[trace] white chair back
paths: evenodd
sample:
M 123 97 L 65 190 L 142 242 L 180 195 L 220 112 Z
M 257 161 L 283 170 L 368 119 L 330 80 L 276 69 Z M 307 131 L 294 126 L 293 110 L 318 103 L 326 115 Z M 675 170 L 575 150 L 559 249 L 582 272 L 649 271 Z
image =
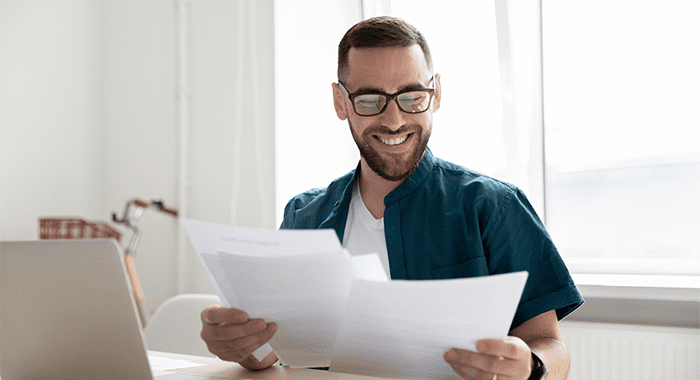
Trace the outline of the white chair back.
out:
M 144 330 L 144 336 L 149 350 L 209 357 L 215 357 L 208 350 L 206 345 L 200 336 L 202 325 L 200 314 L 205 308 L 220 301 L 219 296 L 208 294 L 183 294 L 169 298 L 159 306 L 148 322 Z

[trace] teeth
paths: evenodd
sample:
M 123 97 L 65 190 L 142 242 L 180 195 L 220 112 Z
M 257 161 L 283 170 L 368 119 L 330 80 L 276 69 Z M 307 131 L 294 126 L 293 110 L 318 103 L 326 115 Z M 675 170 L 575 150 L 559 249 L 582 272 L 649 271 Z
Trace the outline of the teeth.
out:
M 385 140 L 383 139 L 381 140 L 384 144 L 389 145 L 397 145 L 402 143 L 406 140 L 408 136 L 404 136 L 406 137 L 395 139 Z

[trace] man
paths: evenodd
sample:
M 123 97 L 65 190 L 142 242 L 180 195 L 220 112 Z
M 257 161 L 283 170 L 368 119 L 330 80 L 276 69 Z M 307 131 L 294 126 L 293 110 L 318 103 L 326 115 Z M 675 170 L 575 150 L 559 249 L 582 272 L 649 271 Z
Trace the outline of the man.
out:
M 400 19 L 381 17 L 360 22 L 348 31 L 339 45 L 338 83 L 332 84 L 335 110 L 340 120 L 348 120 L 351 133 L 361 153 L 361 159 L 357 169 L 334 181 L 326 189 L 315 189 L 294 197 L 287 205 L 281 228 L 333 228 L 351 255 L 378 251 L 392 279 L 439 279 L 469 277 L 528 270 L 529 277 L 508 337 L 504 340 L 481 340 L 476 345 L 477 352 L 454 348 L 444 353 L 444 359 L 464 379 L 516 379 L 541 378 L 546 366 L 550 379 L 566 379 L 569 368 L 569 357 L 557 321 L 579 306 L 583 301 L 549 236 L 522 192 L 513 186 L 435 158 L 427 147 L 432 128 L 433 113 L 439 109 L 441 98 L 440 75 L 432 73 L 432 59 L 425 39 L 415 28 Z M 213 305 L 202 312 L 203 328 L 201 335 L 211 351 L 222 359 L 235 361 L 250 369 L 263 369 L 277 362 L 273 352 L 260 362 L 250 354 L 271 339 L 276 331 L 276 324 L 259 319 L 250 319 L 244 311 Z

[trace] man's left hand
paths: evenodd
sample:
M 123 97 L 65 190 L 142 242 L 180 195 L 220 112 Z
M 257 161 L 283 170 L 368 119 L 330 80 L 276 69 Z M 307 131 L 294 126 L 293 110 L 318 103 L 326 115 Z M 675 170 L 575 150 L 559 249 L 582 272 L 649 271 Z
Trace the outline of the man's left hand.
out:
M 489 339 L 478 341 L 476 345 L 477 352 L 454 348 L 451 349 L 444 354 L 444 359 L 463 379 L 476 380 L 491 380 L 495 379 L 502 380 L 511 379 L 524 380 L 529 378 L 533 366 L 531 351 L 528 345 L 520 338 L 510 336 L 503 340 L 495 340 Z

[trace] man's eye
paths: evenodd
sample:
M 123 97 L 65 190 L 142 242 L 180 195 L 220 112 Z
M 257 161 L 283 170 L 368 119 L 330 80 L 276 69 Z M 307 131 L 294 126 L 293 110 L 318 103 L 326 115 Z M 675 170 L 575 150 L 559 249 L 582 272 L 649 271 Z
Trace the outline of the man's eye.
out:
M 367 94 L 363 95 L 362 95 L 355 98 L 356 102 L 366 104 L 374 104 L 378 103 L 381 99 L 381 95 Z
M 425 98 L 425 94 L 409 94 L 404 96 L 403 96 L 399 99 L 402 103 L 407 104 L 412 104 L 420 102 Z
M 357 109 L 364 110 L 367 112 L 375 112 L 384 106 L 385 99 L 380 95 L 364 95 L 355 99 L 355 106 Z

